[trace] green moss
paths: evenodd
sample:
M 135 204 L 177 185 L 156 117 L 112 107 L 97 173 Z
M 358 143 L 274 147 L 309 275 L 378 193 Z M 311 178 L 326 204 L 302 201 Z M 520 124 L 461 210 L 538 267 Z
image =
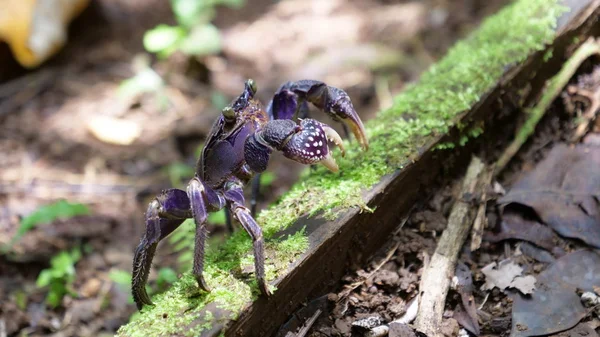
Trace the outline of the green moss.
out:
M 303 232 L 281 240 L 274 239 L 275 234 L 296 221 L 300 216 L 322 214 L 329 219 L 352 206 L 369 212 L 361 193 L 375 184 L 385 175 L 400 169 L 418 157 L 421 151 L 433 140 L 432 136 L 447 133 L 458 116 L 468 111 L 482 96 L 493 88 L 508 66 L 521 62 L 532 52 L 544 49 L 545 44 L 552 41 L 557 17 L 562 11 L 556 0 L 520 0 L 485 21 L 479 29 L 468 38 L 456 44 L 442 60 L 422 75 L 421 80 L 396 97 L 392 107 L 364 125 L 370 142 L 370 150 L 366 153 L 359 150 L 355 143 L 347 144 L 347 157 L 339 159 L 340 173 L 332 174 L 321 168 L 313 172 L 306 172 L 301 179 L 281 200 L 276 206 L 262 212 L 257 220 L 262 225 L 267 245 L 267 278 L 272 281 L 285 270 L 287 265 L 307 249 L 308 243 Z M 153 298 L 157 306 L 145 308 L 141 316 L 119 330 L 119 336 L 151 336 L 184 334 L 187 325 L 197 318 L 205 304 L 212 302 L 232 312 L 233 319 L 258 292 L 253 275 L 244 275 L 244 265 L 251 265 L 251 241 L 246 233 L 239 231 L 222 245 L 209 250 L 206 257 L 206 279 L 213 292 L 199 294 L 193 278 L 188 272 L 166 292 Z M 164 313 L 169 313 L 168 318 L 162 318 Z
M 207 311 L 206 310 L 205 315 L 203 318 L 203 323 L 199 325 L 199 330 L 198 328 L 196 332 L 201 332 L 205 330 L 209 330 L 212 326 L 212 325 L 214 318 L 214 317 L 211 311 Z M 193 335 L 197 336 L 200 335 L 196 333 Z
M 546 62 L 547 62 L 552 58 L 553 54 L 553 49 L 551 48 L 549 48 L 545 53 L 543 57 L 543 61 Z
M 444 150 L 453 149 L 455 148 L 455 144 L 452 142 L 442 142 L 444 143 L 440 143 L 435 146 L 435 150 Z

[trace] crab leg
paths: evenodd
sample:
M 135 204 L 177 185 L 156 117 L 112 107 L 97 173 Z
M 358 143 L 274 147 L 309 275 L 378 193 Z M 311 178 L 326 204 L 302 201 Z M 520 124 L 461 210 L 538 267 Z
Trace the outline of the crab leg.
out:
M 261 227 L 256 222 L 252 216 L 250 210 L 244 206 L 244 201 L 243 190 L 237 188 L 228 191 L 224 194 L 228 202 L 228 206 L 235 218 L 240 222 L 242 226 L 250 236 L 253 242 L 255 273 L 260 291 L 263 295 L 268 296 L 271 294 L 266 283 L 264 273 L 264 242 Z
M 206 226 L 206 220 L 209 212 L 220 210 L 224 206 L 225 201 L 211 189 L 207 187 L 196 177 L 189 182 L 187 189 L 187 193 L 189 198 L 192 213 L 196 227 L 193 269 L 193 274 L 197 281 L 199 287 L 206 291 L 210 290 L 203 276 L 205 248 L 205 244 L 208 233 Z
M 153 200 L 149 205 L 146 214 L 146 231 L 134 253 L 132 279 L 132 294 L 139 310 L 145 305 L 153 305 L 146 291 L 145 287 L 154 254 L 159 241 L 178 228 L 185 219 L 190 217 L 190 201 L 184 191 L 175 189 L 165 190 Z

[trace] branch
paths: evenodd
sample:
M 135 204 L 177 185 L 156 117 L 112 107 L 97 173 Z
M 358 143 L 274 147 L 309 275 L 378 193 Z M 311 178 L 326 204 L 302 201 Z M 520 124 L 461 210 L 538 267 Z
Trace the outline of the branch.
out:
M 430 337 L 444 336 L 440 331 L 446 298 L 451 279 L 454 274 L 459 253 L 468 235 L 475 216 L 476 209 L 471 201 L 464 199 L 477 194 L 482 195 L 489 185 L 492 178 L 492 170 L 484 165 L 479 158 L 473 156 L 464 179 L 459 197 L 455 203 L 450 214 L 447 227 L 441 237 L 435 252 L 432 257 L 429 264 L 424 271 L 422 277 L 420 293 L 421 298 L 416 323 L 416 329 Z

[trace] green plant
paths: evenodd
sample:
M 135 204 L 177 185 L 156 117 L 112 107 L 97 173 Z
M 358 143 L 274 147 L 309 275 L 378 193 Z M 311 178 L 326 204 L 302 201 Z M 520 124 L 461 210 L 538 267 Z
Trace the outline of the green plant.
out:
M 20 225 L 14 237 L 12 238 L 8 248 L 21 239 L 23 235 L 24 235 L 38 225 L 50 223 L 57 219 L 65 220 L 77 216 L 90 214 L 89 208 L 85 205 L 77 203 L 70 203 L 64 200 L 61 200 L 48 205 L 42 206 L 32 213 L 21 220 Z
M 175 51 L 179 50 L 188 55 L 201 56 L 217 53 L 221 50 L 221 37 L 219 31 L 211 22 L 215 15 L 215 7 L 219 5 L 225 5 L 234 8 L 239 8 L 244 5 L 245 0 L 171 0 L 171 6 L 174 13 L 177 25 L 173 26 L 162 24 L 146 32 L 143 42 L 147 51 L 155 53 L 160 57 L 167 57 Z
M 123 289 L 121 290 L 129 291 L 129 287 L 131 286 L 131 282 L 132 278 L 131 273 L 128 271 L 123 270 L 119 269 L 111 269 L 109 273 L 109 279 Z
M 161 292 L 167 289 L 170 285 L 176 281 L 177 281 L 178 277 L 177 272 L 171 268 L 167 267 L 161 267 L 158 272 L 158 276 L 156 281 L 159 291 Z
M 191 179 L 194 175 L 195 171 L 193 167 L 187 164 L 180 162 L 175 162 L 165 167 L 164 171 L 167 175 L 169 179 L 171 186 L 176 187 L 182 187 L 182 181 Z
M 173 251 L 178 254 L 177 261 L 179 265 L 178 268 L 181 271 L 186 271 L 191 268 L 193 259 L 193 250 L 195 239 L 195 225 L 193 219 L 187 219 L 182 224 L 182 225 L 173 232 L 168 239 L 170 244 L 173 246 Z
M 76 292 L 73 291 L 72 286 L 75 279 L 75 264 L 81 257 L 81 251 L 78 246 L 70 251 L 61 251 L 51 259 L 51 264 L 50 268 L 42 270 L 38 276 L 36 283 L 38 288 L 43 288 L 48 287 L 48 293 L 46 297 L 46 303 L 52 307 L 57 307 L 61 302 L 63 297 L 68 293 L 76 297 Z

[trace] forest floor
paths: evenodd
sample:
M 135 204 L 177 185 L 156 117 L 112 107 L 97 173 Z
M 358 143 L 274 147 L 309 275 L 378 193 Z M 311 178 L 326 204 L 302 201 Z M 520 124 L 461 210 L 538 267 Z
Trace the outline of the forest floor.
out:
M 239 10 L 219 8 L 215 23 L 223 35 L 222 53 L 194 60 L 177 52 L 167 59 L 156 59 L 143 51 L 143 33 L 161 23 L 172 24 L 174 20 L 167 1 L 114 1 L 96 0 L 71 26 L 69 45 L 37 71 L 24 71 L 10 57 L 7 47 L 0 45 L 0 196 L 0 246 L 9 244 L 18 231 L 22 220 L 43 206 L 61 199 L 87 205 L 92 213 L 54 221 L 29 230 L 0 257 L 0 336 L 110 336 L 135 313 L 125 275 L 130 272 L 133 250 L 143 232 L 143 214 L 150 199 L 164 188 L 184 186 L 193 173 L 197 152 L 219 112 L 219 106 L 240 93 L 244 79 L 251 77 L 258 82 L 260 99 L 265 103 L 280 84 L 290 79 L 315 78 L 347 90 L 364 121 L 390 104 L 392 97 L 440 57 L 457 40 L 467 35 L 483 19 L 508 2 L 504 0 L 481 2 L 466 0 L 387 1 L 383 0 L 282 1 L 276 4 L 267 0 L 255 1 Z M 316 323 L 312 335 L 350 335 L 352 321 L 375 314 L 387 321 L 401 316 L 409 298 L 416 292 L 423 250 L 431 253 L 454 196 L 449 186 L 413 215 L 392 242 L 386 262 L 374 272 L 368 268 L 343 280 L 349 284 L 367 276 L 351 293 L 347 310 L 333 311 Z M 82 252 L 81 257 L 71 256 L 75 275 L 68 285 L 69 291 L 55 306 L 47 305 L 48 287 L 37 287 L 38 274 L 50 267 L 52 259 L 74 249 Z M 260 209 L 268 206 L 292 184 L 303 167 L 276 156 L 269 167 L 271 182 L 263 189 Z M 159 92 L 118 96 L 124 82 L 149 68 L 163 80 Z M 512 258 L 514 246 L 486 244 L 468 261 L 473 271 L 501 257 Z M 160 247 L 154 269 L 181 271 L 176 252 L 168 244 Z M 511 309 L 501 305 L 510 299 L 500 291 L 492 291 L 484 310 L 494 317 L 506 318 Z M 108 135 L 115 119 L 126 120 L 138 131 L 125 132 L 118 140 Z M 149 282 L 154 293 L 165 288 L 173 277 L 153 271 Z M 209 228 L 214 245 L 228 235 L 221 220 L 214 219 Z M 309 19 L 319 23 L 312 27 L 301 24 Z M 476 292 L 476 303 L 483 303 L 482 292 Z M 316 112 L 316 118 L 327 122 L 326 117 Z M 507 189 L 508 180 L 499 182 Z
M 507 168 L 499 173 L 485 193 L 483 220 L 487 227 L 482 233 L 472 230 L 460 253 L 440 326 L 444 336 L 579 336 L 596 337 L 600 331 L 600 215 L 600 170 L 600 119 L 596 119 L 600 102 L 600 66 L 597 58 L 591 58 L 583 64 L 548 110 L 532 136 Z M 415 208 L 405 223 L 401 223 L 394 234 L 371 259 L 367 266 L 357 266 L 343 278 L 337 290 L 306 304 L 277 334 L 282 337 L 361 336 L 417 337 L 407 323 L 413 322 L 417 313 L 419 290 L 427 292 L 422 286 L 424 271 L 440 242 L 442 232 L 447 229 L 453 207 L 468 198 L 474 214 L 482 207 L 476 196 L 461 195 L 462 178 L 442 186 L 431 198 Z M 476 245 L 474 237 L 483 240 Z

